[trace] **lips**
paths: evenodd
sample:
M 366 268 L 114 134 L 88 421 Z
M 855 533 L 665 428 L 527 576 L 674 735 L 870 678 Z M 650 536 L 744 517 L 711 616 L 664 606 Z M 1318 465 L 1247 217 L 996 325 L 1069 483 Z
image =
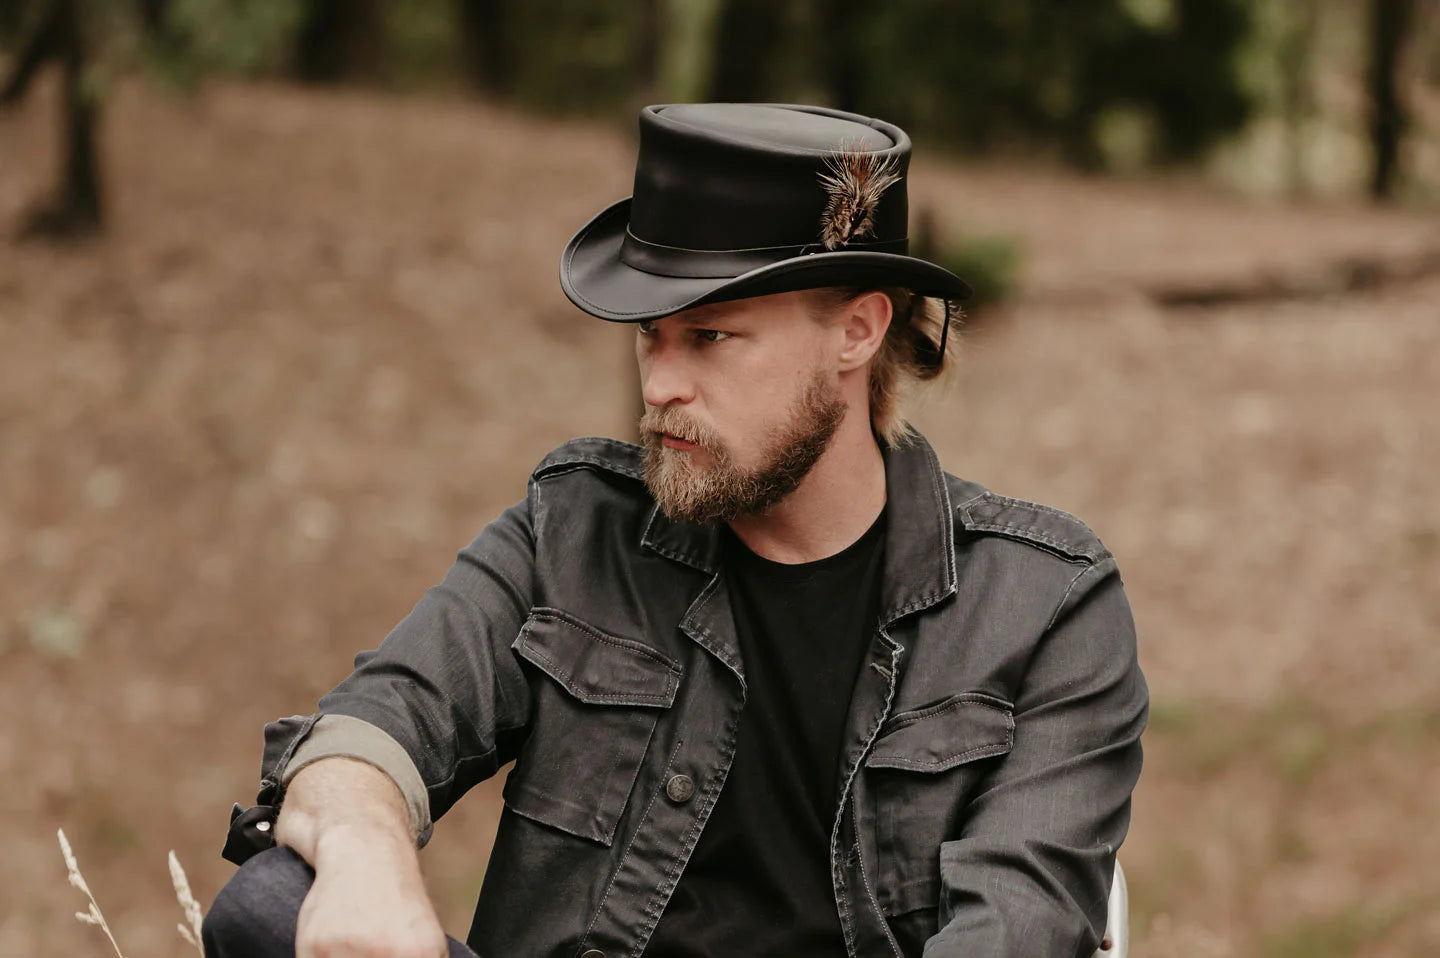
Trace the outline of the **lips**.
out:
M 679 437 L 669 433 L 661 433 L 661 442 L 664 447 L 681 450 L 691 450 L 697 448 L 699 444 Z

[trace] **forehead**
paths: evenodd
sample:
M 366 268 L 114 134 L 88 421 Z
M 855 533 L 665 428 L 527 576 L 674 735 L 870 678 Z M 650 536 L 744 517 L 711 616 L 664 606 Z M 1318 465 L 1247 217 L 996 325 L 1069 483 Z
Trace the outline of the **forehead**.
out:
M 772 322 L 783 315 L 800 312 L 804 302 L 800 293 L 781 293 L 726 301 L 699 306 L 674 314 L 665 318 L 689 325 L 701 325 L 719 322 L 742 322 L 748 319 L 761 318 Z

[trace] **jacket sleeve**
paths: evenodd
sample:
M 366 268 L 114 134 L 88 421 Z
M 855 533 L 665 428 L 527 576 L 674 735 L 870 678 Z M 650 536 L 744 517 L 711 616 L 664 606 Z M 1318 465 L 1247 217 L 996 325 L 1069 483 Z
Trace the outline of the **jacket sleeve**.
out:
M 1129 827 L 1131 793 L 1141 772 L 1141 737 L 1148 715 L 1148 690 L 1138 664 L 1133 620 L 1114 559 L 1107 557 L 1076 575 L 1037 645 L 1016 698 L 1013 748 L 970 799 L 958 837 L 940 846 L 940 930 L 924 947 L 925 958 L 1038 955 L 1090 958 L 1105 930 L 1107 904 L 1116 853 Z
M 424 844 L 431 820 L 440 818 L 468 789 L 512 759 L 529 720 L 530 690 L 510 647 L 531 609 L 534 541 L 528 500 L 506 510 L 461 551 L 443 581 L 432 587 L 375 650 L 358 653 L 352 673 L 320 700 L 316 715 L 291 717 L 267 724 L 258 806 L 244 811 L 237 804 L 223 857 L 238 863 L 273 843 L 273 824 L 296 758 L 306 761 L 321 757 L 321 749 L 305 745 L 321 717 L 350 716 L 347 738 L 355 748 L 325 746 L 323 754 L 351 754 L 385 770 L 403 791 Z M 397 744 L 413 765 L 424 795 L 417 799 L 415 782 L 396 751 L 384 762 L 385 737 Z

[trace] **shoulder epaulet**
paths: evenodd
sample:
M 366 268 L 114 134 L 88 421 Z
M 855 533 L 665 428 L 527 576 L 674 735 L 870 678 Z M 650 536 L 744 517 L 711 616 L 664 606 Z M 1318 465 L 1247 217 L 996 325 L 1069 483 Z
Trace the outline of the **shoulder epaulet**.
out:
M 570 440 L 549 453 L 534 469 L 531 478 L 538 480 L 580 468 L 592 468 L 643 481 L 644 473 L 643 467 L 644 451 L 642 447 L 623 441 L 601 437 L 584 437 Z
M 982 533 L 991 533 L 1027 542 L 1072 559 L 1081 559 L 1095 564 L 1110 556 L 1108 550 L 1089 526 L 1076 517 L 1059 509 L 1020 499 L 996 494 L 980 486 L 961 480 L 951 488 L 957 519 L 966 530 Z

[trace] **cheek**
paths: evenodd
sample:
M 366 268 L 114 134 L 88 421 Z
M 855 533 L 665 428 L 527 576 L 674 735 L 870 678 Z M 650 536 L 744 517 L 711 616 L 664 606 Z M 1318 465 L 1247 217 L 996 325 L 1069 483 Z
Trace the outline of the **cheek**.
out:
M 769 438 L 787 422 L 788 412 L 794 400 L 795 385 L 771 379 L 741 383 L 740 388 L 706 396 L 707 410 L 718 434 L 734 462 L 740 465 L 748 465 L 763 457 Z

